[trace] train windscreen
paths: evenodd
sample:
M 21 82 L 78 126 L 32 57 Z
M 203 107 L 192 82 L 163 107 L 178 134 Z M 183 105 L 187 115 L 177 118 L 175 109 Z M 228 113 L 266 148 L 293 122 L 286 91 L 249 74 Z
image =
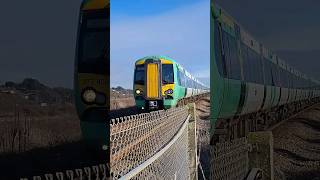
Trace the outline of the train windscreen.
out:
M 145 69 L 144 65 L 137 65 L 135 69 L 135 76 L 134 83 L 137 84 L 144 85 L 145 81 Z
M 163 64 L 162 67 L 162 83 L 165 84 L 173 84 L 174 82 L 174 78 L 173 65 L 171 64 Z
M 107 14 L 106 11 L 96 11 L 92 12 L 84 12 L 82 16 L 81 23 L 80 35 L 79 40 L 78 63 L 78 73 L 85 73 L 106 74 L 107 72 L 107 62 L 109 54 L 108 52 L 109 44 L 109 38 Z

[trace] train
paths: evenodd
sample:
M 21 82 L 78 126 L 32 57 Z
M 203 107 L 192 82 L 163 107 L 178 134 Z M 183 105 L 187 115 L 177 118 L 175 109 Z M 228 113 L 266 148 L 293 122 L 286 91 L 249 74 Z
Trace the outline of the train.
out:
M 197 96 L 202 95 L 209 92 L 209 87 L 204 84 L 198 80 L 187 71 L 178 63 L 174 60 L 168 57 L 164 56 L 147 56 L 140 59 L 135 62 L 134 79 L 133 86 L 135 103 L 137 108 L 141 110 L 145 110 L 168 109 L 176 106 L 180 103 L 184 103 L 186 99 Z
M 109 80 L 109 49 L 110 29 L 109 25 L 110 13 L 110 5 L 109 0 L 84 0 L 81 5 L 80 10 L 76 48 L 74 70 L 74 97 L 76 109 L 80 120 L 80 124 L 83 138 L 89 148 L 100 150 L 101 148 L 109 142 L 108 134 L 109 130 L 107 120 L 107 114 L 109 110 L 109 93 L 110 89 Z
M 210 20 L 210 65 L 211 113 L 211 124 L 210 137 L 211 145 L 222 141 L 226 141 L 245 136 L 250 132 L 265 129 L 272 124 L 291 115 L 312 104 L 319 102 L 320 90 L 319 81 L 299 71 L 287 63 L 273 52 L 258 41 L 224 10 L 216 4 L 211 1 Z

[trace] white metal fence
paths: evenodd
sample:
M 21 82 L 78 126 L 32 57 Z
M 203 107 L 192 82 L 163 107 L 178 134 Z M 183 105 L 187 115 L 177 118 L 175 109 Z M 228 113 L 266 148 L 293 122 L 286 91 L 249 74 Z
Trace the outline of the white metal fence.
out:
M 188 136 L 188 123 L 189 117 L 187 107 L 182 107 L 163 111 L 159 111 L 131 116 L 112 120 L 111 129 L 111 175 L 113 179 L 188 179 L 189 175 Z
M 168 110 L 164 110 L 112 119 L 110 126 L 110 160 L 111 178 L 114 179 L 189 179 L 190 175 L 189 123 L 190 117 L 187 106 Z M 34 176 L 33 179 L 38 180 L 44 179 L 48 180 L 55 179 L 61 180 L 66 179 L 70 180 L 83 179 L 89 179 L 102 180 L 107 179 L 107 166 L 103 164 L 97 166 L 87 167 L 80 169 L 70 170 L 47 174 L 40 176 Z M 29 180 L 26 178 L 21 178 L 21 180 Z

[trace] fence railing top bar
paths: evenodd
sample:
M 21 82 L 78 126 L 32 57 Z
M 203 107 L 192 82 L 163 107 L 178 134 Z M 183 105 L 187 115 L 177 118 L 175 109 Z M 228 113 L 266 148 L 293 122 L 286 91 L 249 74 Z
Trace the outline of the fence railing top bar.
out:
M 144 113 L 133 115 L 126 116 L 115 118 L 110 120 L 110 124 L 117 124 L 122 122 L 127 119 L 130 120 L 136 118 L 142 117 L 144 118 L 150 116 L 154 116 L 161 115 L 165 113 L 171 113 L 175 112 L 180 111 L 183 109 L 188 108 L 186 107 L 178 107 L 176 108 L 172 108 L 167 110 L 163 110 L 153 111 L 148 113 Z
M 185 121 L 178 132 L 170 142 L 163 148 L 150 158 L 132 170 L 125 175 L 120 178 L 119 180 L 125 180 L 130 179 L 132 178 L 138 174 L 147 167 L 151 164 L 167 151 L 178 139 L 183 133 L 184 129 L 188 127 L 188 125 L 187 127 L 190 117 L 190 115 L 189 114 L 187 118 Z

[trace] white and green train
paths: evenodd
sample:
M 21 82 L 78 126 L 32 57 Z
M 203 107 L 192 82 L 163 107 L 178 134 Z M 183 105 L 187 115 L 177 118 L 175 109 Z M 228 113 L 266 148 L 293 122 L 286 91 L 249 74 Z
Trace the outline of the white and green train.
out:
M 320 92 L 319 89 L 320 82 L 306 75 L 294 68 L 290 66 L 283 60 L 262 44 L 253 38 L 247 31 L 222 9 L 211 2 L 211 10 L 210 25 L 211 29 L 210 38 L 211 48 L 210 52 L 211 60 L 211 72 L 210 76 L 211 96 L 211 141 L 215 142 L 221 139 L 232 139 L 240 136 L 244 136 L 250 131 L 255 131 L 261 128 L 265 128 L 273 122 L 286 117 L 306 106 L 319 101 Z
M 141 59 L 137 60 L 135 64 L 134 81 L 133 86 L 134 94 L 136 105 L 139 109 L 151 110 L 152 109 L 167 109 L 176 106 L 180 102 L 188 98 L 200 95 L 209 92 L 209 88 L 198 80 L 187 71 L 179 64 L 174 60 L 168 57 L 162 56 L 148 56 Z

